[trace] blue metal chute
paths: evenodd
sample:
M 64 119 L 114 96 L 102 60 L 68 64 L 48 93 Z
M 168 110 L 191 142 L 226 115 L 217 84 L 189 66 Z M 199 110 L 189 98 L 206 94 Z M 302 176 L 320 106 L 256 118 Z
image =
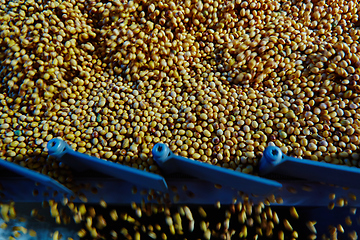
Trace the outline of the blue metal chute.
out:
M 56 157 L 59 161 L 63 162 L 71 167 L 75 170 L 82 171 L 89 169 L 91 169 L 109 176 L 129 182 L 135 185 L 142 186 L 151 189 L 162 191 L 167 191 L 167 185 L 164 178 L 162 176 L 130 167 L 119 164 L 101 159 L 81 153 L 75 151 L 64 141 L 60 139 L 51 139 L 47 145 L 48 151 L 50 155 Z
M 123 204 L 134 202 L 138 203 L 142 201 L 145 195 L 133 193 L 133 186 L 159 191 L 145 202 L 171 201 L 176 199 L 177 204 L 212 204 L 217 201 L 230 205 L 234 198 L 248 197 L 253 203 L 269 200 L 271 205 L 294 206 L 328 206 L 330 193 L 340 197 L 346 198 L 349 206 L 356 207 L 360 206 L 360 191 L 360 187 L 357 183 L 360 179 L 360 169 L 352 167 L 344 166 L 289 157 L 282 153 L 279 148 L 271 146 L 266 148 L 260 161 L 259 168 L 261 177 L 247 174 L 179 156 L 173 153 L 167 145 L 158 142 L 152 149 L 153 157 L 166 175 L 162 176 L 94 157 L 74 151 L 66 142 L 60 139 L 52 139 L 47 146 L 49 154 L 55 157 L 77 171 L 93 170 L 103 174 L 97 174 L 90 171 L 84 174 L 75 174 L 73 181 L 77 184 L 96 186 L 98 183 L 102 186 L 96 195 L 92 194 L 91 189 L 80 189 L 88 198 L 88 202 L 96 203 L 103 199 L 108 203 Z M 41 201 L 46 197 L 42 193 L 48 192 L 50 187 L 58 192 L 73 194 L 70 190 L 52 178 L 20 166 L 14 163 L 0 160 L 0 168 L 17 173 L 21 177 L 5 174 L 1 177 L 0 197 L 12 201 L 27 202 L 30 198 L 34 201 Z M 34 181 L 42 183 L 35 188 L 40 194 L 33 196 Z M 51 196 L 60 201 L 63 194 Z M 75 198 L 73 202 L 81 202 L 81 198 Z M 220 184 L 221 188 L 213 185 Z M 273 199 L 282 199 L 277 202 Z
M 282 187 L 282 184 L 272 180 L 259 177 L 216 166 L 198 161 L 196 161 L 180 156 L 173 154 L 169 148 L 164 143 L 159 143 L 154 146 L 152 151 L 154 159 L 166 173 L 172 173 L 179 172 L 210 182 L 226 186 L 248 193 L 263 195 L 269 194 Z
M 270 146 L 265 149 L 260 164 L 260 175 L 273 174 L 278 174 L 306 180 L 309 181 L 321 182 L 330 184 L 334 184 L 342 187 L 346 187 L 360 189 L 360 169 L 353 167 L 339 165 L 296 158 L 287 156 L 278 147 Z
M 37 172 L 18 165 L 14 163 L 6 161 L 7 160 L 0 160 L 0 167 L 4 168 L 19 175 L 32 180 L 39 183 L 52 188 L 57 191 L 70 194 L 74 193 L 69 189 L 55 180 L 47 176 Z

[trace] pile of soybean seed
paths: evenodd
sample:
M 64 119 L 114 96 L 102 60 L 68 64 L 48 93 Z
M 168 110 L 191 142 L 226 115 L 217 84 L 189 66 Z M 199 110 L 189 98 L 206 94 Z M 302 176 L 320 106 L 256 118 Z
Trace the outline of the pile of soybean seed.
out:
M 47 157 L 45 146 L 50 139 L 58 137 L 66 139 L 76 151 L 157 173 L 159 169 L 152 159 L 151 148 L 157 142 L 167 143 L 175 153 L 201 161 L 252 174 L 264 149 L 270 144 L 278 145 L 284 153 L 311 160 L 358 166 L 359 122 L 359 56 L 358 4 L 353 1 L 243 1 L 187 1 L 179 3 L 156 1 L 113 1 L 106 3 L 91 1 L 27 1 L 3 2 L 1 8 L 1 108 L 1 154 L 3 158 L 46 173 L 56 168 Z M 28 160 L 39 157 L 41 162 Z
M 161 173 L 151 154 L 152 146 L 159 142 L 167 143 L 174 153 L 200 161 L 251 174 L 257 174 L 256 167 L 263 151 L 269 145 L 275 145 L 288 155 L 342 165 L 359 167 L 360 101 L 360 84 L 359 3 L 354 0 L 287 1 L 253 0 L 219 1 L 215 0 L 155 1 L 137 0 L 133 1 L 37 0 L 22 0 L 12 1 L 0 0 L 0 154 L 2 158 L 48 175 L 72 188 L 72 171 L 47 155 L 46 143 L 53 138 L 61 138 L 67 141 L 74 150 L 111 161 L 156 173 Z

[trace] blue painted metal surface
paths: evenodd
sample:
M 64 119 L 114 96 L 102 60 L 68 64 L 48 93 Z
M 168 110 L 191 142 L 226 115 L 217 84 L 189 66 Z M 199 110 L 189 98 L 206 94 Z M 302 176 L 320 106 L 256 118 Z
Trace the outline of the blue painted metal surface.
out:
M 360 189 L 360 169 L 353 167 L 346 166 L 314 161 L 290 157 L 286 155 L 276 146 L 270 146 L 266 148 L 260 161 L 260 175 L 273 174 L 279 174 L 311 181 L 321 182 L 329 184 L 334 184 L 342 187 L 346 187 Z
M 335 194 L 337 198 L 344 198 L 348 200 L 348 207 L 360 207 L 360 197 L 354 198 L 349 198 L 349 194 L 356 196 L 360 195 L 360 189 L 346 189 L 318 183 L 311 183 L 305 181 L 281 181 L 283 187 L 273 192 L 275 198 L 268 196 L 268 199 L 282 198 L 282 202 L 270 201 L 270 206 L 296 206 L 319 207 L 327 207 L 330 202 L 329 198 L 329 194 Z M 241 202 L 242 197 L 238 190 L 224 186 L 221 189 L 215 188 L 213 183 L 198 179 L 181 179 L 167 179 L 169 190 L 160 194 L 155 191 L 155 196 L 163 197 L 164 193 L 168 193 L 168 199 L 174 204 L 207 204 L 212 205 L 218 201 L 225 205 L 232 203 L 234 198 Z M 133 188 L 132 184 L 124 184 L 124 182 L 114 178 L 101 179 L 97 178 L 74 178 L 74 182 L 91 186 L 80 190 L 87 198 L 88 204 L 98 204 L 100 200 L 105 200 L 107 204 L 122 205 L 127 205 L 132 202 L 139 204 L 143 200 L 147 203 L 158 203 L 156 198 L 148 199 L 148 188 L 137 187 L 137 193 L 133 194 Z M 40 202 L 52 199 L 59 202 L 63 199 L 63 195 L 59 194 L 54 197 L 51 191 L 47 189 L 43 185 L 35 186 L 33 182 L 25 178 L 9 177 L 7 178 L 0 178 L 2 189 L 0 192 L 0 201 L 5 202 L 12 200 L 16 202 Z M 248 193 L 248 197 L 253 203 L 264 202 L 264 196 L 255 196 Z M 32 195 L 33 189 L 37 189 L 39 193 L 36 197 Z M 79 204 L 83 201 L 77 197 L 72 201 Z M 91 188 L 93 187 L 97 188 L 97 194 L 92 193 Z M 176 192 L 169 189 L 176 187 Z M 146 194 L 142 194 L 142 190 L 146 190 Z M 50 195 L 43 196 L 46 191 Z M 182 188 L 186 185 L 186 191 Z M 176 196 L 177 201 L 173 201 Z M 100 183 L 101 188 L 97 187 Z
M 234 198 L 241 199 L 243 192 L 252 202 L 263 202 L 265 197 L 270 200 L 271 205 L 294 206 L 326 206 L 330 203 L 329 194 L 334 194 L 338 197 L 348 199 L 348 206 L 360 207 L 360 198 L 354 198 L 348 196 L 360 196 L 360 188 L 357 184 L 360 174 L 360 169 L 301 159 L 291 158 L 282 153 L 280 149 L 275 147 L 268 147 L 264 152 L 260 164 L 260 173 L 265 174 L 265 178 L 246 174 L 175 155 L 170 150 L 165 144 L 156 144 L 153 149 L 154 159 L 164 171 L 171 175 L 165 175 L 165 179 L 161 176 L 86 155 L 75 151 L 65 142 L 59 139 L 54 139 L 48 143 L 49 153 L 78 171 L 82 171 L 87 169 L 94 170 L 113 177 L 107 178 L 96 176 L 74 176 L 74 183 L 95 187 L 98 189 L 98 194 L 92 194 L 90 187 L 79 190 L 86 195 L 89 203 L 97 203 L 102 199 L 111 204 L 127 204 L 131 202 L 139 203 L 143 200 L 155 203 L 161 198 L 165 202 L 172 202 L 176 199 L 175 203 L 182 204 L 214 204 L 217 200 L 224 204 L 231 204 Z M 0 159 L 0 166 L 13 171 L 27 178 L 8 175 L 0 177 L 0 201 L 6 201 L 13 200 L 17 202 L 34 202 L 43 201 L 50 198 L 59 201 L 63 198 L 63 194 L 53 195 L 53 191 L 71 193 L 67 188 L 49 177 L 6 161 Z M 157 190 L 152 198 L 148 199 L 147 195 L 140 194 L 142 189 L 147 193 L 149 189 Z M 278 178 L 269 179 L 272 173 L 290 176 L 290 179 Z M 171 173 L 180 172 L 196 178 L 189 178 Z M 132 191 L 133 185 L 137 185 L 138 193 L 133 195 Z M 39 194 L 35 196 L 31 195 L 34 189 L 38 190 Z M 350 188 L 343 188 L 323 183 L 330 183 Z M 221 189 L 215 187 L 214 183 L 222 184 Z M 82 202 L 77 196 L 74 202 Z M 35 186 L 34 181 L 44 184 Z M 274 199 L 281 199 L 278 203 Z M 98 184 L 104 187 L 98 188 Z M 175 192 L 169 189 L 177 189 Z M 118 179 L 126 180 L 127 183 Z M 167 199 L 164 198 L 166 193 Z
M 74 193 L 69 189 L 55 180 L 47 176 L 32 170 L 23 167 L 11 162 L 9 162 L 5 160 L 0 160 L 0 167 L 8 170 L 26 178 L 34 181 L 44 185 L 50 187 L 54 190 L 65 193 L 72 194 Z
M 168 173 L 181 172 L 206 181 L 230 187 L 244 192 L 262 195 L 267 195 L 282 187 L 281 183 L 271 180 L 247 174 L 201 162 L 192 160 L 184 157 L 173 154 L 169 148 L 164 143 L 158 143 L 153 147 L 152 151 L 154 159 L 164 171 Z
M 50 155 L 55 157 L 59 160 L 65 163 L 74 169 L 78 171 L 83 171 L 89 169 L 91 169 L 116 178 L 132 183 L 132 184 L 161 191 L 167 191 L 167 185 L 164 178 L 162 176 L 137 169 L 101 159 L 81 153 L 75 151 L 64 141 L 60 139 L 51 139 L 47 145 L 48 151 Z

